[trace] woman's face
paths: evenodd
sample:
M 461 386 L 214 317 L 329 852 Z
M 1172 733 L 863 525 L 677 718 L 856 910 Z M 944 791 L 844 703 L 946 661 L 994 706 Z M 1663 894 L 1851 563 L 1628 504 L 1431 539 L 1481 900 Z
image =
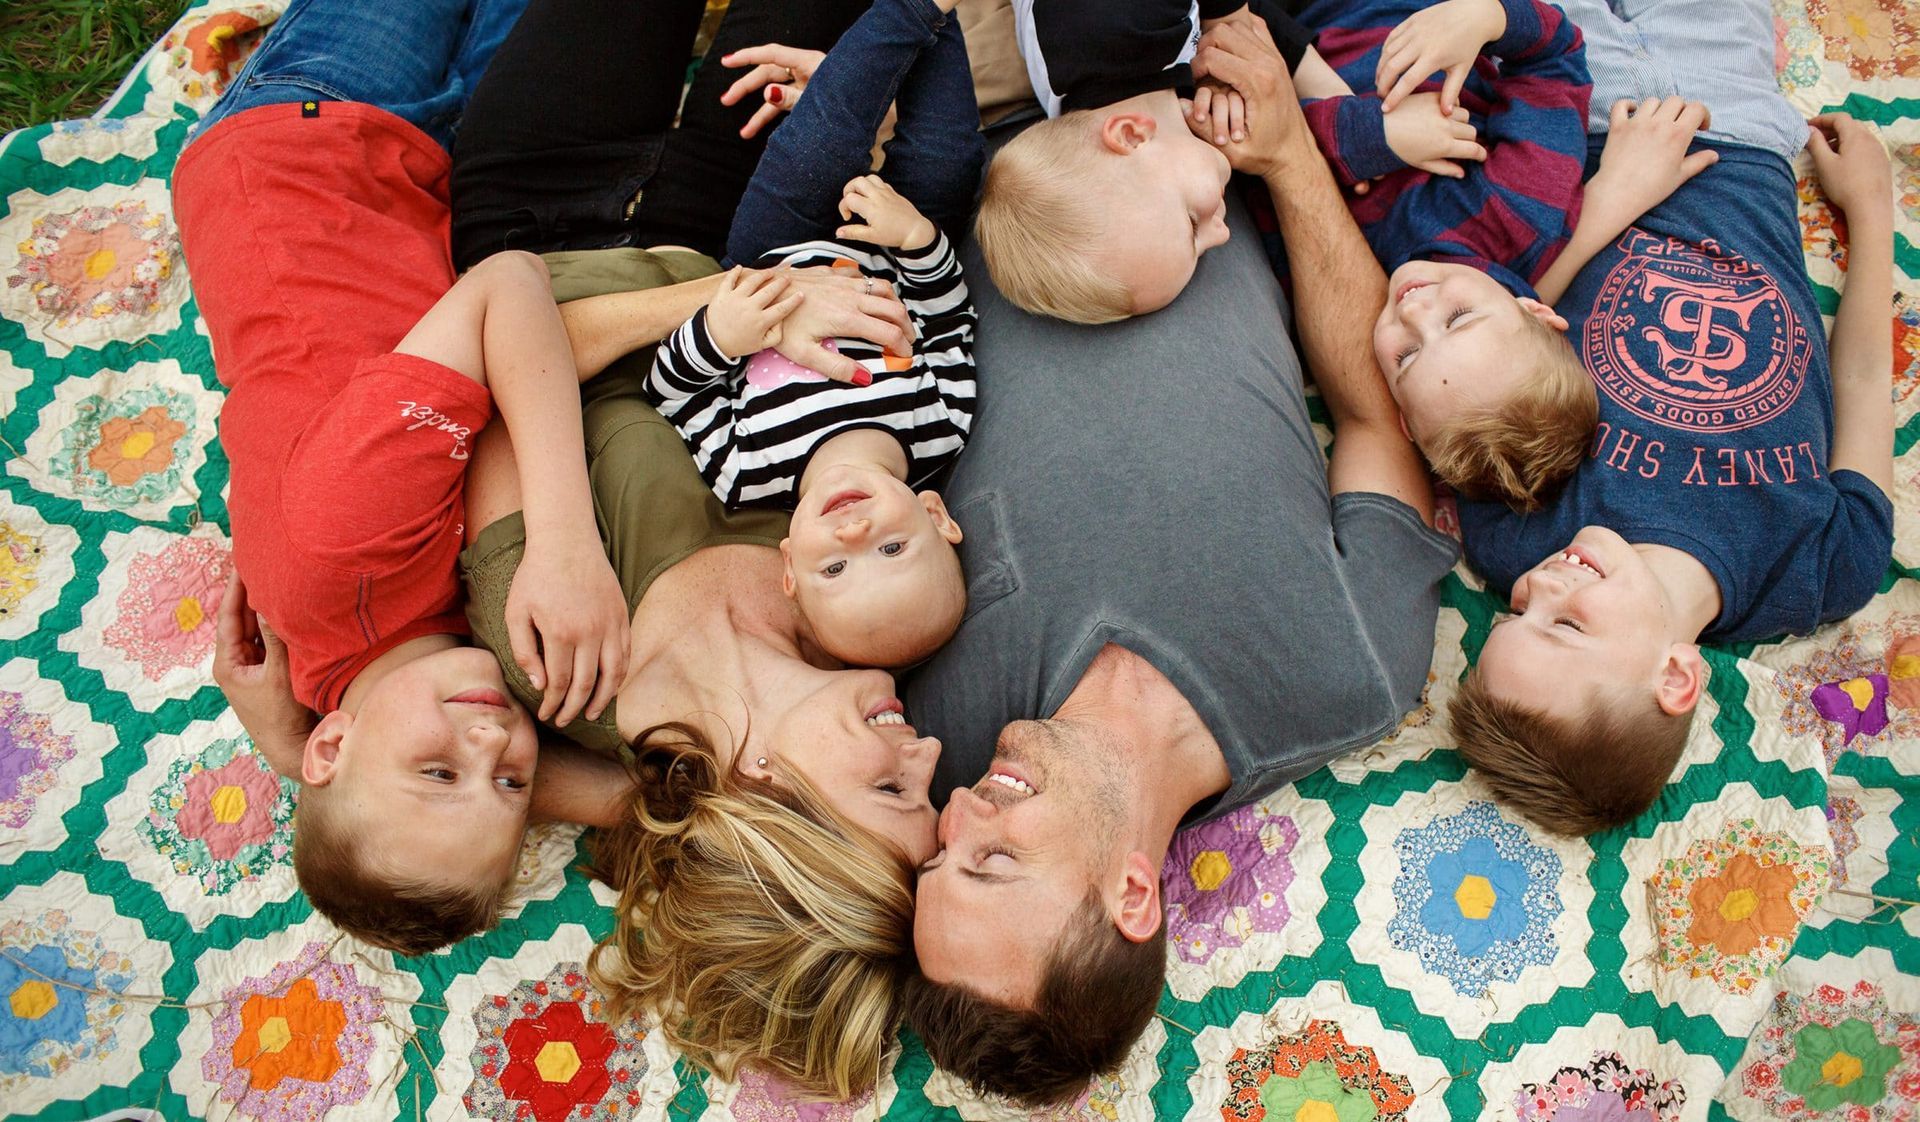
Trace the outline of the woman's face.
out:
M 920 736 L 906 720 L 890 674 L 877 670 L 821 670 L 796 661 L 768 693 L 768 711 L 755 713 L 747 745 L 736 765 L 753 772 L 760 757 L 774 758 L 805 777 L 839 813 L 891 842 L 914 867 L 932 858 L 936 850 L 937 815 L 928 798 L 930 780 L 942 745 L 936 738 Z

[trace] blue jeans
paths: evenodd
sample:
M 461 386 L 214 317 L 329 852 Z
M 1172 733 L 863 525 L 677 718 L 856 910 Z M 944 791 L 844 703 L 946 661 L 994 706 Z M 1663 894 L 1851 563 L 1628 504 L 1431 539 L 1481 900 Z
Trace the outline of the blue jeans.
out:
M 193 128 L 196 138 L 226 116 L 261 106 L 312 100 L 363 102 L 391 111 L 449 149 L 459 117 L 489 60 L 525 7 L 528 0 L 293 0 L 221 98 Z
M 896 131 L 885 147 L 883 177 L 940 229 L 956 234 L 972 213 L 985 153 L 965 44 L 957 17 L 941 13 L 930 0 L 875 0 L 874 5 L 848 28 L 822 61 L 789 118 L 773 133 L 738 206 L 728 237 L 727 256 L 731 262 L 750 263 L 775 248 L 830 235 L 842 222 L 837 209 L 846 182 L 871 170 L 871 146 L 890 103 L 897 103 Z
M 1704 103 L 1711 112 L 1711 127 L 1701 134 L 1711 141 L 1764 149 L 1791 161 L 1806 143 L 1808 125 L 1780 93 L 1774 67 L 1774 39 L 1771 6 L 1764 0 L 1555 0 L 1582 31 L 1594 86 L 1589 116 L 1589 132 L 1606 133 L 1613 104 L 1620 99 L 1679 96 Z

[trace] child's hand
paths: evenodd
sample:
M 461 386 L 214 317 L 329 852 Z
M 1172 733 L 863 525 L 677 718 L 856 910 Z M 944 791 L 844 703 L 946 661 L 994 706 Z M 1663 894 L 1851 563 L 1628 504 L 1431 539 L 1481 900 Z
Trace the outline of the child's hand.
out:
M 1479 144 L 1465 108 L 1456 106 L 1449 114 L 1440 109 L 1440 95 L 1431 92 L 1414 93 L 1384 115 L 1385 137 L 1390 148 L 1408 165 L 1436 175 L 1461 179 L 1465 174 L 1458 160 L 1485 161 L 1486 148 Z
M 590 528 L 564 541 L 531 537 L 511 583 L 504 614 L 513 658 L 543 696 L 536 716 L 561 728 L 583 713 L 591 720 L 598 717 L 622 686 L 628 658 L 630 615 L 624 595 L 596 533 Z
M 1883 143 L 1868 127 L 1848 115 L 1835 113 L 1811 119 L 1807 148 L 1812 156 L 1822 191 L 1832 204 L 1848 214 L 1850 226 L 1861 220 L 1892 219 L 1892 185 L 1891 168 Z
M 1621 231 L 1672 194 L 1679 186 L 1717 161 L 1717 153 L 1709 149 L 1688 155 L 1687 150 L 1697 132 L 1710 122 L 1710 114 L 1703 104 L 1675 97 L 1617 101 L 1612 109 L 1609 130 L 1599 169 L 1585 187 L 1580 224 Z
M 1410 15 L 1390 32 L 1383 44 L 1375 78 L 1375 90 L 1381 93 L 1385 110 L 1392 113 L 1408 95 L 1436 71 L 1447 73 L 1439 97 L 1441 112 L 1449 116 L 1458 105 L 1459 92 L 1483 46 L 1499 38 L 1506 30 L 1506 13 L 1499 0 L 1448 0 Z
M 845 185 L 838 212 L 848 223 L 837 228 L 835 236 L 910 251 L 922 249 L 933 242 L 938 230 L 915 207 L 878 176 L 871 174 L 854 178 Z M 862 220 L 858 223 L 851 221 L 856 215 Z
M 279 774 L 298 778 L 304 744 L 315 723 L 315 715 L 293 696 L 287 646 L 249 606 L 246 590 L 236 569 L 231 571 L 217 614 L 212 675 L 244 729 Z
M 756 91 L 761 91 L 765 102 L 739 131 L 742 138 L 751 138 L 781 113 L 793 108 L 825 55 L 821 52 L 768 43 L 735 51 L 720 58 L 722 65 L 732 68 L 753 66 L 752 70 L 734 82 L 720 97 L 721 104 L 732 105 Z
M 727 275 L 707 309 L 707 328 L 714 345 L 731 358 L 740 358 L 779 343 L 785 318 L 801 301 L 801 293 L 791 290 L 790 280 L 780 272 L 771 270 L 752 270 L 736 267 Z
M 1246 100 L 1238 90 L 1212 82 L 1202 82 L 1197 85 L 1193 101 L 1182 101 L 1189 129 L 1198 138 L 1223 146 L 1231 141 L 1244 141 L 1249 110 Z

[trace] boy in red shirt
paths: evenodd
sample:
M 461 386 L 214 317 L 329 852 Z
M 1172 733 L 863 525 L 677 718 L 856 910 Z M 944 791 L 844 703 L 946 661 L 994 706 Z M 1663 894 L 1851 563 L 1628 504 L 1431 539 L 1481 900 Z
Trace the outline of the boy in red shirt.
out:
M 173 183 L 176 216 L 227 396 L 219 427 L 232 470 L 229 505 L 236 566 L 255 610 L 287 644 L 295 697 L 321 716 L 301 750 L 295 869 L 313 906 L 356 936 L 406 954 L 421 954 L 490 925 L 517 859 L 539 747 L 532 719 L 511 698 L 494 655 L 468 645 L 455 565 L 464 523 L 462 492 L 470 444 L 497 406 L 517 446 L 544 451 L 517 462 L 530 540 L 514 593 L 523 633 L 539 632 L 542 654 L 524 659 L 535 685 L 547 691 L 540 718 L 564 722 L 603 709 L 624 675 L 629 615 L 598 538 L 585 469 L 582 437 L 576 365 L 541 262 L 527 253 L 497 254 L 456 281 L 448 253 L 447 140 L 464 95 L 511 20 L 465 0 L 385 6 L 296 0 L 181 156 Z

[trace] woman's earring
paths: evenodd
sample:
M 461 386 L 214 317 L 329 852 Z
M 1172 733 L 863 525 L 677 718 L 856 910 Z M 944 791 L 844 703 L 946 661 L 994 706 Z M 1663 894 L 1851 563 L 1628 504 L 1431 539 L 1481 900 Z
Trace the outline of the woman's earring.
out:
M 758 766 L 764 769 L 768 766 L 768 759 L 765 757 L 759 757 L 756 762 Z

